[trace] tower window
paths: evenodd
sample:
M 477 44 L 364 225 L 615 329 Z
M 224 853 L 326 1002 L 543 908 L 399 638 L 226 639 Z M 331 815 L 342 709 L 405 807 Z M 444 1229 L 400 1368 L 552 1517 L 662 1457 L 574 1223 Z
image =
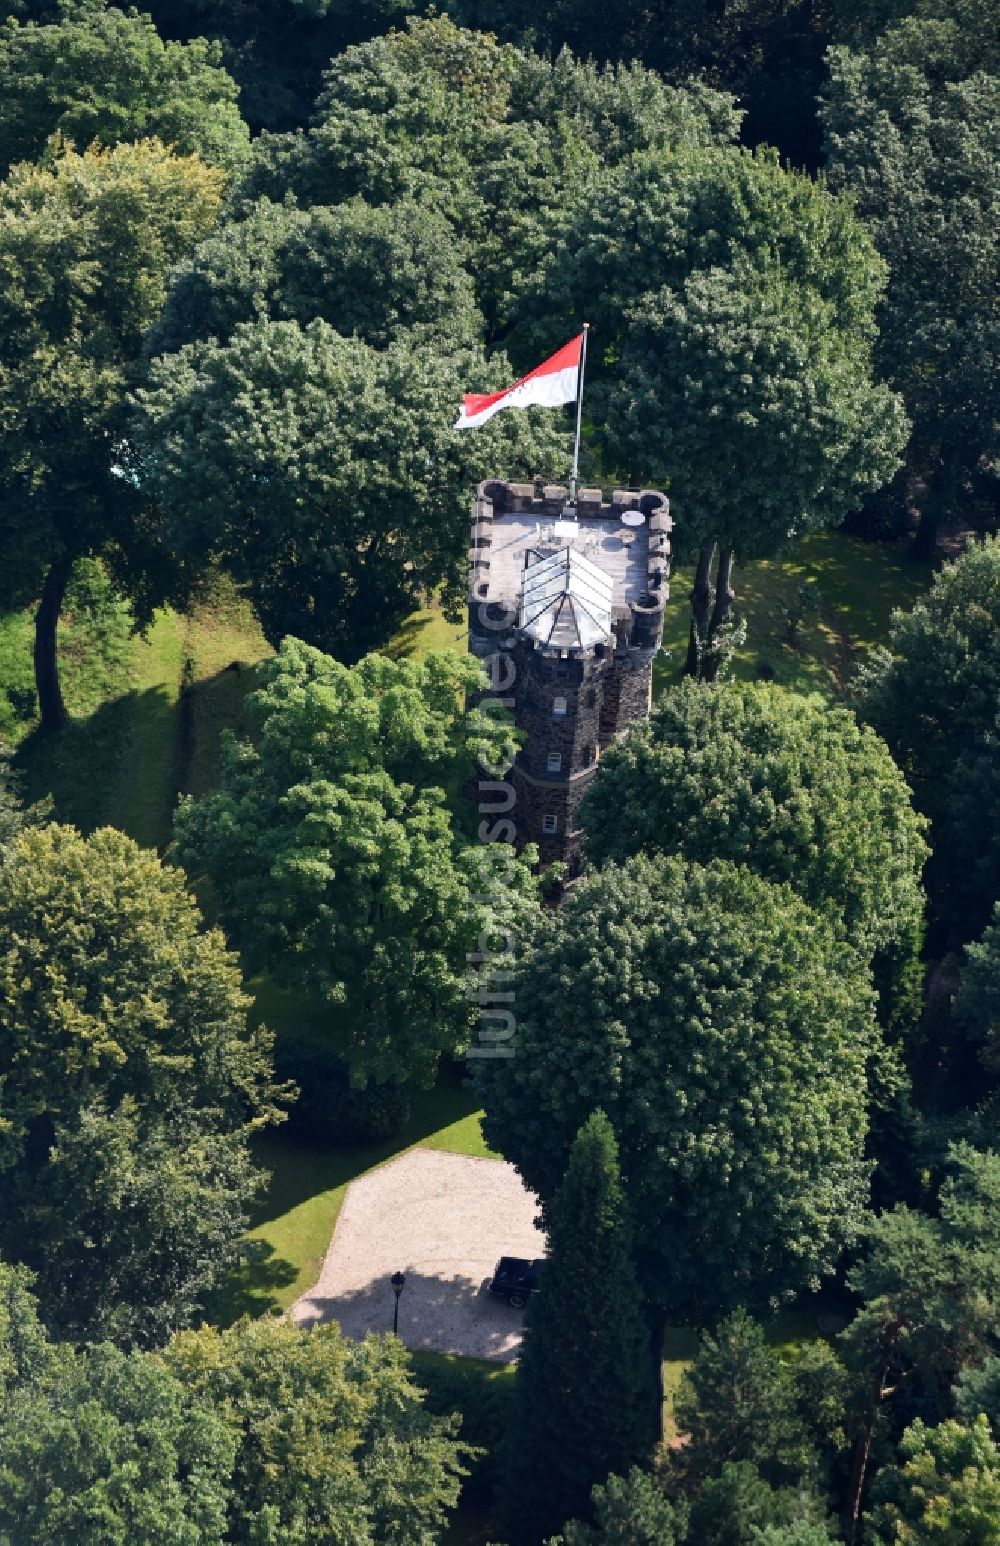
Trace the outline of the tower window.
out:
M 591 765 L 595 760 L 595 748 L 593 744 L 585 746 L 583 753 L 583 758 L 585 765 Z
M 586 704 L 588 708 L 595 708 L 597 699 L 596 696 L 596 690 L 592 688 L 587 692 Z
M 561 770 L 562 760 L 561 752 L 549 752 L 547 758 L 547 771 L 552 772 L 558 772 Z
M 550 835 L 555 834 L 558 829 L 558 819 L 556 815 L 552 814 L 545 814 L 543 817 L 542 827 L 543 833 Z
M 554 697 L 552 710 L 553 716 L 565 716 L 567 713 L 567 697 L 560 695 Z

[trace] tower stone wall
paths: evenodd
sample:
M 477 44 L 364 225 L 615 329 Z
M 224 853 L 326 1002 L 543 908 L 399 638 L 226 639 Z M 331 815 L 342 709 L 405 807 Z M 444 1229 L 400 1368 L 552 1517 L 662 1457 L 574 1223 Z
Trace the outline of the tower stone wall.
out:
M 517 844 L 537 843 L 542 861 L 566 860 L 572 875 L 583 861 L 579 808 L 604 750 L 650 712 L 653 661 L 662 641 L 664 608 L 669 592 L 671 522 L 666 497 L 657 490 L 615 490 L 607 503 L 599 489 L 580 489 L 575 505 L 569 504 L 565 487 L 487 481 L 480 485 L 473 511 L 468 595 L 470 647 L 488 669 L 495 696 L 511 709 L 523 742 L 506 780 L 512 795 L 508 814 Z M 565 572 L 565 579 L 548 579 L 539 593 L 538 575 Z

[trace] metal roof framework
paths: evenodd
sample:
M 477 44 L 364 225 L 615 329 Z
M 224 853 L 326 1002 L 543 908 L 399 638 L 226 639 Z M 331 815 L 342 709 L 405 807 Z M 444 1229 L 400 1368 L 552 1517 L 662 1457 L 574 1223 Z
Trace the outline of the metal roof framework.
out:
M 563 649 L 586 648 L 608 640 L 612 634 L 613 578 L 578 551 L 568 546 L 552 554 L 538 556 L 530 549 L 523 579 L 519 623 L 520 629 L 542 646 Z

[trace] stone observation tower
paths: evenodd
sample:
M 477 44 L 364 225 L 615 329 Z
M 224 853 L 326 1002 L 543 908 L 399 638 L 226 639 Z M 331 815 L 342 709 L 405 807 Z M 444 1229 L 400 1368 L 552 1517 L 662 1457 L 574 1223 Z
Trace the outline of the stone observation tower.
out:
M 600 489 L 580 489 L 575 504 L 568 504 L 565 487 L 485 481 L 479 487 L 473 511 L 469 588 L 470 647 L 488 669 L 495 697 L 510 707 L 524 740 L 506 781 L 517 844 L 537 842 L 543 862 L 566 859 L 573 874 L 582 859 L 577 811 L 604 749 L 650 711 L 653 660 L 661 642 L 669 579 L 671 522 L 667 497 L 655 490 L 616 490 L 607 504 Z

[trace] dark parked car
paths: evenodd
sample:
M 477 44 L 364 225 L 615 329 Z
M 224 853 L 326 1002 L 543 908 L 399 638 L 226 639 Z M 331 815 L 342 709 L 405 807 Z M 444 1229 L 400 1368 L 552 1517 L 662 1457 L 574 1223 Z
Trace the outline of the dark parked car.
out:
M 512 1308 L 523 1309 L 538 1286 L 541 1259 L 530 1260 L 506 1256 L 499 1259 L 492 1279 L 489 1284 L 489 1292 L 505 1299 Z

